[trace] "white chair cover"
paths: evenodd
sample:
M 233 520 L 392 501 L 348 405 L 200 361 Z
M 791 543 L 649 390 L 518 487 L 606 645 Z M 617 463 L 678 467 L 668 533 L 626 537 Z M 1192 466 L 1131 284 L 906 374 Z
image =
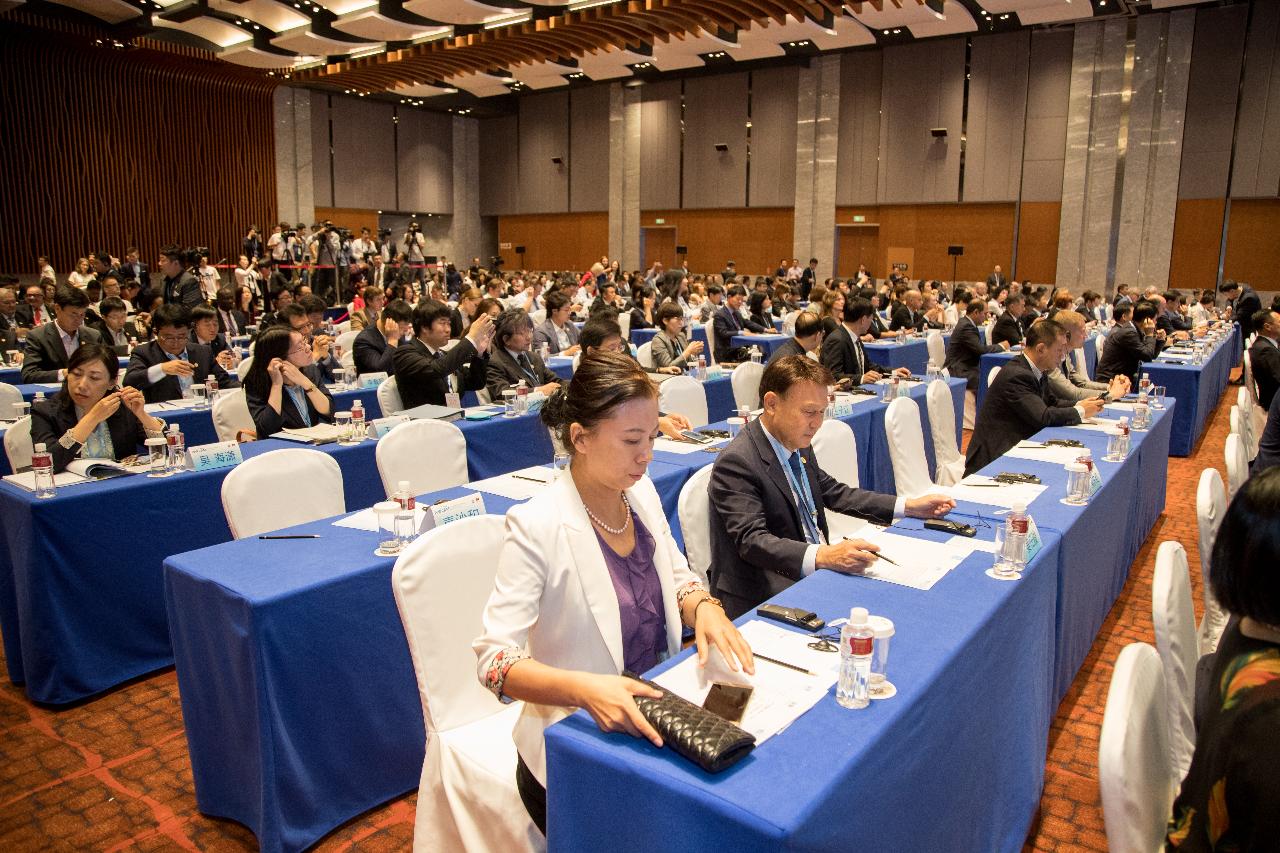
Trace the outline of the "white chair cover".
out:
M 1216 468 L 1209 467 L 1203 471 L 1198 484 L 1196 499 L 1199 551 L 1202 580 L 1202 596 L 1204 607 L 1204 614 L 1200 624 L 1200 654 L 1208 654 L 1215 651 L 1220 637 L 1228 621 L 1228 615 L 1214 596 L 1209 582 L 1213 548 L 1218 528 L 1227 509 L 1227 496 L 1221 476 Z
M 617 316 L 617 320 L 619 324 L 623 341 L 626 342 L 630 340 L 630 329 L 631 315 L 629 311 L 621 311 Z
M 383 417 L 403 411 L 404 407 L 396 382 L 396 377 L 392 376 L 383 381 L 377 388 L 377 399 Z
M 954 327 L 958 321 L 958 310 L 955 304 L 953 303 L 947 306 L 944 310 L 944 323 L 952 327 Z
M 1072 356 L 1075 362 L 1075 368 L 1078 374 L 1088 377 L 1089 375 L 1084 347 L 1079 347 L 1072 351 Z
M 684 538 L 686 555 L 690 568 L 710 590 L 708 573 L 711 565 L 710 519 L 709 506 L 709 482 L 712 471 L 711 464 L 701 467 L 684 485 L 679 494 L 677 506 L 679 523 Z
M 764 363 L 743 362 L 731 372 L 731 385 L 736 406 L 740 407 L 746 405 L 751 411 L 760 407 L 760 396 L 759 391 L 760 383 L 765 367 Z
M 671 377 L 659 385 L 659 408 L 664 412 L 683 415 L 690 423 L 693 428 L 701 427 L 709 423 L 708 407 L 705 391 L 701 383 L 691 377 L 682 375 Z
M 841 420 L 830 419 L 824 421 L 812 441 L 812 447 L 818 463 L 822 470 L 843 484 L 852 488 L 859 488 L 858 453 L 855 437 L 851 427 Z M 834 542 L 846 537 L 856 537 L 867 524 L 865 520 L 827 509 L 826 514 L 830 541 Z
M 1097 363 L 1101 363 L 1107 336 L 1106 331 L 1100 331 L 1095 340 L 1095 346 Z M 1110 306 L 1108 306 L 1108 313 L 1110 313 Z
M 33 443 L 31 439 L 31 416 L 27 415 L 17 421 L 4 432 L 3 442 L 6 455 L 12 472 L 16 472 L 30 467 L 33 453 Z
M 309 449 L 285 449 L 272 451 L 247 459 L 232 470 L 223 481 L 221 493 L 224 512 L 233 538 L 240 539 L 340 514 L 346 511 L 345 497 L 341 470 L 333 457 L 321 451 Z
M 926 399 L 936 463 L 934 481 L 938 486 L 949 486 L 959 482 L 964 476 L 965 459 L 957 444 L 953 400 L 948 384 L 941 379 L 930 382 L 926 392 Z
M 409 481 L 412 494 L 419 495 L 469 483 L 466 452 L 467 448 L 465 436 L 455 424 L 446 421 L 431 419 L 422 419 L 399 424 L 377 442 L 375 453 L 376 464 L 388 499 L 396 490 L 400 481 Z
M 931 330 L 926 337 L 926 343 L 929 361 L 933 362 L 938 370 L 942 370 L 946 362 L 946 350 L 942 333 L 936 330 Z
M 238 378 L 242 383 L 248 374 L 253 361 L 253 356 L 251 355 L 244 358 L 236 368 L 236 373 Z
M 897 495 L 913 498 L 934 491 L 935 487 L 928 474 L 919 407 L 913 399 L 900 397 L 890 402 L 885 415 L 885 424 Z
M 0 418 L 8 419 L 14 417 L 15 413 L 12 405 L 22 403 L 23 399 L 22 395 L 18 388 L 10 384 L 4 383 L 0 383 Z
M 1114 306 L 1111 304 L 1107 304 L 1105 307 L 1105 315 L 1107 320 L 1110 321 L 1114 318 Z
M 348 319 L 334 325 L 334 334 L 340 336 L 351 331 L 351 321 Z
M 637 359 L 640 365 L 647 370 L 653 370 L 656 366 L 652 354 L 653 344 L 652 339 L 639 346 L 638 350 Z
M 796 319 L 801 311 L 798 309 L 786 313 L 783 318 L 782 334 L 794 336 Z
M 1183 779 L 1189 769 L 1195 744 L 1194 704 L 1196 667 L 1199 656 L 1199 646 L 1186 553 L 1181 544 L 1175 541 L 1165 541 L 1159 547 L 1154 571 L 1152 609 L 1156 643 L 1164 675 L 1167 709 L 1169 761 L 1175 778 Z
M 501 704 L 477 681 L 471 641 L 483 632 L 482 613 L 493 586 L 504 535 L 504 517 L 487 515 L 464 519 L 428 532 L 412 543 L 396 561 L 391 581 L 417 679 L 425 724 L 426 751 L 418 793 L 414 837 L 414 853 L 544 850 L 545 841 L 526 813 L 515 785 L 516 752 L 511 732 L 523 703 Z
M 583 353 L 580 349 L 573 357 L 572 364 L 572 371 L 576 373 L 583 355 Z
M 989 388 L 993 385 L 998 374 L 1001 368 L 1000 365 L 992 368 L 987 377 L 987 387 Z
M 1251 462 L 1257 456 L 1261 435 L 1265 427 L 1266 414 L 1254 398 L 1252 387 L 1240 387 L 1237 393 L 1237 404 L 1242 414 L 1243 425 L 1247 427 L 1249 432 L 1249 443 L 1246 449 L 1248 457 Z
M 335 343 L 342 348 L 345 357 L 348 353 L 352 352 L 355 339 L 360 333 L 359 329 L 356 331 L 347 331 L 343 332 L 337 336 Z
M 1248 344 L 1246 343 L 1243 354 L 1242 380 L 1245 387 L 1249 389 L 1255 398 L 1257 398 L 1257 388 L 1253 377 L 1253 373 L 1251 365 L 1251 357 Z
M 535 326 L 542 324 L 546 318 L 546 313 L 545 309 L 539 309 L 530 313 L 530 318 Z
M 212 418 L 219 442 L 235 441 L 240 430 L 255 434 L 256 427 L 249 410 L 245 392 L 243 388 L 221 390 L 212 404 Z
M 1107 840 L 1111 853 L 1149 853 L 1160 849 L 1178 782 L 1174 777 L 1168 762 L 1166 707 L 1164 680 L 1158 653 L 1147 643 L 1133 643 L 1122 650 L 1115 667 L 1108 694 L 1101 731 L 1099 753 L 1099 776 Z
M 1225 459 L 1228 475 L 1228 499 L 1233 498 L 1239 488 L 1248 477 L 1248 466 L 1243 442 L 1238 434 L 1233 432 L 1227 436 L 1224 449 Z
M 973 430 L 976 419 L 976 391 L 967 389 L 965 392 L 962 428 L 966 430 Z
M 709 365 L 718 362 L 715 352 L 714 313 L 705 325 L 706 345 L 703 350 Z

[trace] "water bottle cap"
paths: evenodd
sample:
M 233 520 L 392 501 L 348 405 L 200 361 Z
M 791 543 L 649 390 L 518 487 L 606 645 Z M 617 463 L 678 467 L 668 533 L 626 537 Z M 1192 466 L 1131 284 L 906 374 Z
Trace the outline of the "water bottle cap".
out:
M 410 488 L 410 481 L 398 481 L 398 491 L 404 492 L 408 492 Z
M 894 623 L 886 617 L 877 615 L 873 615 L 868 618 L 869 625 L 873 631 L 876 639 L 882 639 L 894 636 L 895 630 Z
M 850 623 L 855 626 L 868 624 L 868 612 L 866 608 L 862 607 L 853 607 L 850 612 Z
M 46 447 L 45 443 L 35 443 L 33 447 L 34 452 L 38 453 L 42 453 L 46 452 Z
M 1022 501 L 1018 501 L 1013 504 L 1012 509 L 1012 513 L 1025 514 L 1027 509 L 1026 503 Z
M 1091 448 L 1082 448 L 1079 452 L 1079 456 L 1082 458 L 1091 458 L 1092 454 Z

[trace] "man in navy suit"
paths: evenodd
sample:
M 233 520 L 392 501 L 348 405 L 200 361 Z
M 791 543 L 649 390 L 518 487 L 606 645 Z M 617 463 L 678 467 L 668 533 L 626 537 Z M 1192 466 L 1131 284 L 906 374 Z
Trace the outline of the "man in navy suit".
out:
M 984 343 L 978 327 L 986 322 L 987 308 L 984 300 L 974 296 L 965 305 L 964 312 L 957 322 L 947 346 L 945 367 L 953 377 L 965 379 L 968 391 L 977 391 L 980 369 L 980 359 L 983 354 L 1007 351 L 1010 345 L 1007 341 L 990 345 Z
M 148 403 L 182 399 L 193 384 L 203 384 L 210 375 L 215 376 L 221 388 L 236 387 L 238 380 L 226 372 L 215 360 L 210 347 L 190 341 L 191 320 L 189 310 L 179 305 L 165 305 L 158 308 L 152 318 L 155 339 L 134 349 L 123 381 L 124 385 L 141 389 Z
M 394 356 L 398 346 L 411 338 L 413 309 L 403 300 L 394 300 L 382 309 L 375 324 L 365 327 L 357 336 L 352 344 L 353 358 L 357 375 L 383 372 L 394 376 Z
M 908 499 L 845 486 L 820 469 L 810 444 L 823 421 L 831 375 L 826 368 L 806 356 L 795 355 L 770 363 L 761 379 L 763 414 L 752 422 L 720 453 L 714 465 L 709 487 L 712 558 L 712 594 L 721 599 L 728 616 L 736 618 L 819 568 L 857 574 L 875 561 L 878 547 L 860 539 L 829 543 L 826 508 L 886 524 L 903 515 L 922 518 L 942 517 L 954 507 L 954 501 L 940 494 Z
M 712 331 L 715 337 L 715 347 L 714 354 L 717 361 L 738 362 L 745 360 L 747 353 L 747 347 L 734 347 L 731 342 L 735 335 L 748 335 L 761 334 L 767 331 L 764 327 L 741 315 L 740 310 L 746 296 L 746 289 L 739 284 L 727 288 L 724 304 L 714 315 Z

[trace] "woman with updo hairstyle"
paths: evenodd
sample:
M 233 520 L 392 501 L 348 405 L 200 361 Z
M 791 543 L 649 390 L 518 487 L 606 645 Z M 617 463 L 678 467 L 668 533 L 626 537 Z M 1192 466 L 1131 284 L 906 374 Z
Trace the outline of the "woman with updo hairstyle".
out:
M 623 670 L 642 673 L 680 650 L 683 626 L 694 628 L 699 659 L 704 664 L 713 645 L 732 667 L 754 672 L 750 647 L 691 570 L 672 536 L 658 493 L 646 473 L 658 427 L 657 387 L 629 355 L 604 352 L 585 356 L 570 382 L 549 397 L 540 414 L 543 422 L 572 457 L 569 467 L 545 491 L 509 510 L 494 588 L 483 614 L 484 634 L 474 642 L 480 682 L 501 700 L 526 702 L 512 734 L 518 751 L 517 786 L 530 816 L 545 834 L 546 820 L 544 729 L 581 707 L 589 712 L 601 730 L 626 732 L 661 746 L 663 740 L 639 712 L 633 697 L 662 695 L 643 683 L 623 676 Z

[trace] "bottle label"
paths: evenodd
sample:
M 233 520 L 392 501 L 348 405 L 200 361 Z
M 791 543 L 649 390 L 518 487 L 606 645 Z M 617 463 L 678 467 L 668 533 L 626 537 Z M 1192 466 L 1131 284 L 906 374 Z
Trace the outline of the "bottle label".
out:
M 416 505 L 416 496 L 409 496 L 407 497 L 398 497 L 395 499 L 402 509 L 411 510 L 415 509 Z
M 865 655 L 870 655 L 872 651 L 874 637 L 855 637 L 850 637 L 850 645 L 851 653 L 856 656 Z
M 1010 517 L 1009 522 L 1010 528 L 1012 532 L 1025 535 L 1028 531 L 1028 519 L 1025 517 Z

